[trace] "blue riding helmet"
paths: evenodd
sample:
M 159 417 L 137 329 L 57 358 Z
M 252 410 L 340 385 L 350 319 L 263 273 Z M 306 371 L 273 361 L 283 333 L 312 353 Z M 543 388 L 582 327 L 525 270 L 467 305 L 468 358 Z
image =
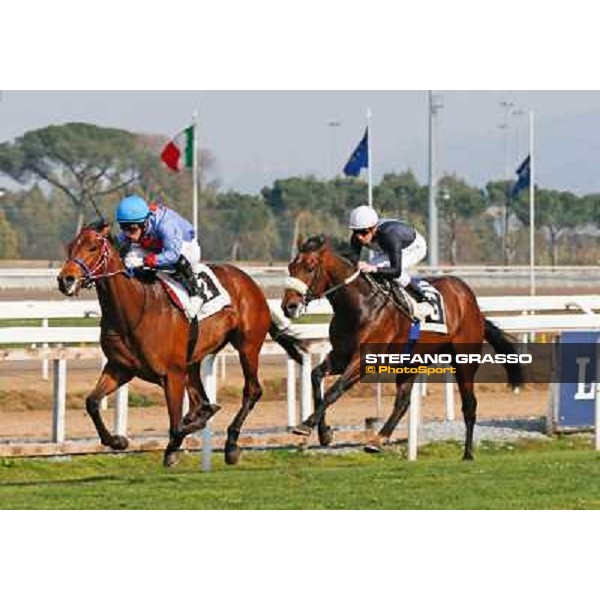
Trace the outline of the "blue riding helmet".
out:
M 123 199 L 119 204 L 116 211 L 116 219 L 120 224 L 129 223 L 144 223 L 146 220 L 150 212 L 148 205 L 140 196 L 130 196 Z

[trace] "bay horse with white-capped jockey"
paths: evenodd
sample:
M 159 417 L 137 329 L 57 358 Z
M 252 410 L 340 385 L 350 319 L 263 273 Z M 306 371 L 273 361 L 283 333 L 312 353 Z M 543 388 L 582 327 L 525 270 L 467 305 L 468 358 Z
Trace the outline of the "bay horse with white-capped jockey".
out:
M 237 464 L 240 454 L 238 440 L 243 423 L 263 392 L 258 377 L 259 354 L 268 332 L 296 361 L 301 362 L 302 343 L 282 330 L 273 320 L 264 294 L 259 286 L 244 272 L 231 265 L 211 265 L 213 272 L 230 295 L 231 305 L 200 322 L 189 322 L 181 310 L 175 307 L 158 281 L 144 282 L 130 275 L 110 237 L 110 224 L 103 222 L 85 229 L 68 245 L 68 257 L 58 276 L 59 290 L 67 296 L 73 296 L 83 287 L 95 285 L 102 312 L 100 342 L 107 361 L 95 388 L 86 399 L 86 408 L 95 425 L 102 444 L 116 450 L 125 450 L 129 443 L 125 437 L 111 434 L 104 424 L 99 409 L 100 400 L 136 377 L 161 386 L 164 390 L 169 416 L 169 442 L 164 454 L 164 466 L 172 465 L 185 436 L 203 428 L 220 407 L 210 404 L 200 377 L 200 363 L 207 356 L 216 354 L 230 342 L 238 352 L 245 381 L 241 408 L 228 427 L 224 458 L 228 464 Z M 188 413 L 182 420 L 183 392 L 187 389 L 191 405 Z
M 334 252 L 328 241 L 320 235 L 298 244 L 298 254 L 288 266 L 290 276 L 282 303 L 282 309 L 287 317 L 297 317 L 303 306 L 316 299 L 328 298 L 334 313 L 329 332 L 332 349 L 324 361 L 311 372 L 315 411 L 293 433 L 307 437 L 317 426 L 320 443 L 325 446 L 331 443 L 333 435 L 325 420 L 326 410 L 359 381 L 361 374 L 361 345 L 368 343 L 406 347 L 413 322 L 409 315 L 395 299 L 395 295 L 374 281 L 372 277 L 359 272 L 355 263 Z M 516 347 L 511 339 L 482 315 L 474 294 L 464 282 L 454 277 L 430 278 L 430 283 L 443 297 L 447 322 L 447 333 L 433 333 L 424 331 L 411 349 L 411 354 L 445 352 L 454 357 L 460 347 L 468 347 L 470 353 L 479 353 L 486 339 L 496 352 L 515 353 Z M 462 401 L 462 410 L 466 427 L 466 436 L 463 459 L 473 460 L 473 435 L 476 418 L 477 401 L 474 389 L 474 380 L 479 364 L 452 362 Z M 403 373 L 396 376 L 396 395 L 393 411 L 379 432 L 364 448 L 369 452 L 380 452 L 410 405 L 410 394 L 416 375 Z M 518 388 L 525 379 L 520 364 L 504 364 L 512 388 Z M 340 375 L 322 397 L 321 383 L 326 375 Z

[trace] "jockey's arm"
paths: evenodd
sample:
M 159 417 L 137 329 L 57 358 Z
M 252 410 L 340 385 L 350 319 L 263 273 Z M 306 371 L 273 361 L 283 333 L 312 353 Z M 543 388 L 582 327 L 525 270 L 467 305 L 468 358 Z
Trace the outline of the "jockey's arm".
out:
M 163 267 L 175 265 L 181 255 L 183 240 L 183 236 L 181 230 L 175 225 L 161 227 L 158 232 L 158 233 L 162 243 L 162 251 L 156 255 L 156 263 L 158 267 Z
M 386 279 L 397 279 L 402 273 L 402 241 L 398 236 L 390 235 L 380 238 L 379 243 L 383 251 L 387 253 L 389 258 L 390 263 L 390 267 L 378 267 L 376 273 L 383 276 Z

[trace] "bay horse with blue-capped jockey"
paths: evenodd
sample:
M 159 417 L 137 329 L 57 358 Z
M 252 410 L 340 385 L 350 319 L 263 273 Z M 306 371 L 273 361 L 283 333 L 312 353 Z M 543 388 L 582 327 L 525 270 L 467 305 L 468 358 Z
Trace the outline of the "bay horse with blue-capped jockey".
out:
M 189 322 L 181 310 L 175 307 L 158 281 L 143 281 L 130 275 L 110 238 L 110 224 L 102 222 L 84 229 L 68 246 L 68 257 L 58 276 L 58 287 L 63 294 L 74 297 L 82 287 L 95 286 L 102 311 L 100 342 L 107 361 L 95 388 L 86 399 L 86 408 L 95 425 L 102 444 L 116 450 L 125 450 L 129 443 L 125 437 L 111 434 L 105 426 L 99 410 L 100 400 L 136 377 L 161 386 L 164 390 L 169 416 L 169 442 L 164 454 L 164 466 L 172 465 L 185 436 L 203 428 L 219 407 L 211 404 L 202 384 L 199 366 L 204 357 L 216 354 L 229 342 L 238 352 L 245 381 L 241 408 L 228 427 L 224 458 L 228 464 L 237 464 L 240 454 L 238 440 L 243 423 L 263 392 L 258 377 L 259 354 L 268 332 L 294 360 L 301 362 L 302 344 L 294 337 L 286 333 L 273 321 L 264 293 L 252 278 L 232 265 L 212 265 L 213 272 L 230 295 L 231 305 L 198 323 Z M 182 418 L 184 392 L 187 387 L 191 406 L 188 413 Z
M 288 266 L 290 276 L 282 303 L 282 308 L 286 316 L 293 318 L 299 315 L 303 306 L 316 299 L 327 298 L 332 306 L 334 315 L 330 325 L 329 333 L 332 349 L 323 362 L 312 371 L 312 383 L 315 411 L 293 432 L 308 437 L 317 426 L 320 443 L 325 446 L 331 443 L 333 436 L 331 428 L 326 425 L 326 410 L 359 381 L 361 374 L 361 345 L 370 343 L 406 347 L 413 322 L 394 294 L 374 281 L 372 277 L 360 272 L 354 262 L 336 253 L 324 236 L 316 236 L 298 244 L 298 254 Z M 443 296 L 447 323 L 447 333 L 422 332 L 410 350 L 412 354 L 442 352 L 454 355 L 461 348 L 469 348 L 469 353 L 479 353 L 486 339 L 498 353 L 517 353 L 516 347 L 510 338 L 482 315 L 474 294 L 464 282 L 454 277 L 430 278 L 431 285 Z M 479 364 L 453 362 L 461 397 L 466 433 L 463 459 L 473 460 L 473 434 L 476 421 L 477 400 L 474 389 L 474 380 Z M 417 375 L 399 374 L 396 378 L 396 395 L 393 411 L 379 432 L 364 448 L 369 452 L 379 452 L 390 438 L 394 430 L 410 405 L 410 391 Z M 525 379 L 520 364 L 504 364 L 512 388 L 518 388 Z M 322 397 L 321 383 L 326 375 L 340 375 Z

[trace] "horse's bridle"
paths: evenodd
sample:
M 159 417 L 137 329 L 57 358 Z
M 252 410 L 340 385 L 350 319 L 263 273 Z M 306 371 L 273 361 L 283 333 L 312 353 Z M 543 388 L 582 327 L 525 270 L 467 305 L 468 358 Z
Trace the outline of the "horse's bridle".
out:
M 127 272 L 123 269 L 113 272 L 108 272 L 108 263 L 110 255 L 110 245 L 108 239 L 96 232 L 94 232 L 101 244 L 100 255 L 90 267 L 83 259 L 70 257 L 66 260 L 66 264 L 71 263 L 75 263 L 82 271 L 84 276 L 79 279 L 83 282 L 82 287 L 87 288 L 91 287 L 97 280 L 113 276 L 117 274 Z
M 288 277 L 285 283 L 286 289 L 294 291 L 301 295 L 302 299 L 302 306 L 306 306 L 313 301 L 327 296 L 335 292 L 356 280 L 361 274 L 360 269 L 340 283 L 329 288 L 320 294 L 316 294 L 314 290 L 321 274 L 322 270 L 322 266 L 320 261 L 309 285 L 297 278 L 293 277 Z

